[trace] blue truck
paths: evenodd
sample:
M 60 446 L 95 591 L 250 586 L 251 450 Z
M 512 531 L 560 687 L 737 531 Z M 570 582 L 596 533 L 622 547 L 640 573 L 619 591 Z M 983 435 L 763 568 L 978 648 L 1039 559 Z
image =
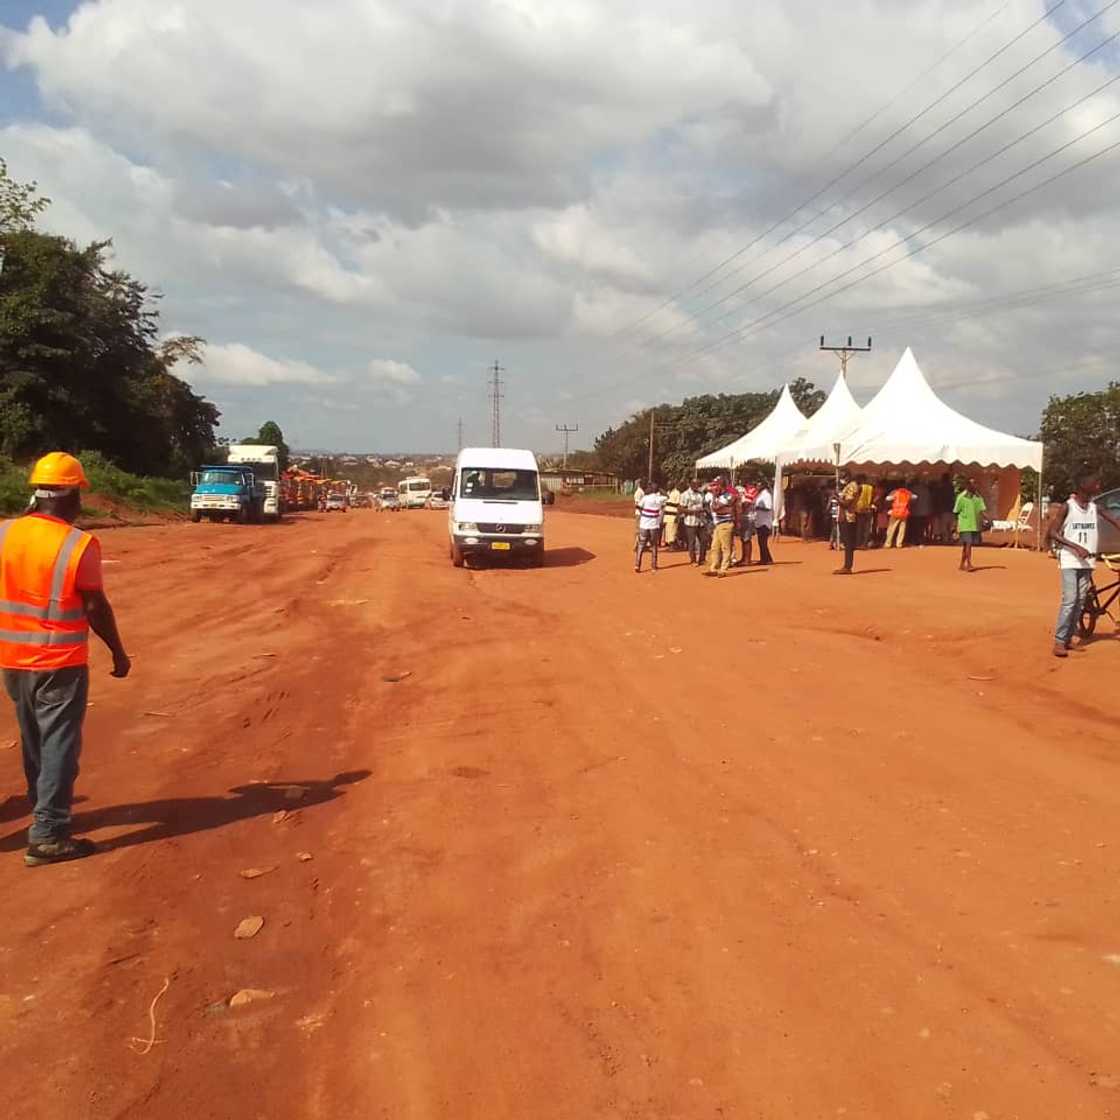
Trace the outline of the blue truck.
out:
M 200 522 L 204 517 L 212 521 L 232 520 L 242 524 L 261 520 L 265 502 L 265 487 L 256 477 L 252 469 L 244 465 L 227 464 L 204 466 L 192 475 L 193 488 L 190 500 L 190 515 L 193 522 Z

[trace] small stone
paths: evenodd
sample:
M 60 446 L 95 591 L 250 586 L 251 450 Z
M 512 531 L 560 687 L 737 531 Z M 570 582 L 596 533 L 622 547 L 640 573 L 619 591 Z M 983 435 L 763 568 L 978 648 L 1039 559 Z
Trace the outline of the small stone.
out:
M 931 1037 L 931 1032 L 929 1028 L 923 1028 L 918 1032 L 918 1036 L 920 1039 L 927 1040 Z
M 935 1091 L 937 1096 L 942 1099 L 947 1100 L 951 1097 L 953 1090 L 952 1083 L 945 1081 L 938 1085 Z
M 255 879 L 270 873 L 277 869 L 275 865 L 261 868 L 255 867 L 244 869 L 239 872 L 240 877 L 249 880 Z
M 19 744 L 19 740 L 11 740 L 11 741 L 3 745 L 3 749 L 12 749 L 16 748 Z
M 254 1002 L 265 1001 L 274 998 L 276 993 L 270 990 L 254 989 L 241 989 L 229 998 L 229 1007 L 234 1008 L 244 1006 Z
M 310 852 L 302 851 L 296 854 L 297 859 L 302 862 L 312 861 L 313 857 Z
M 986 1111 L 980 1110 L 973 1113 L 972 1120 L 990 1120 L 990 1116 Z
M 261 916 L 251 916 L 242 920 L 238 925 L 234 933 L 235 939 L 250 939 L 256 936 L 264 926 L 264 918 Z
M 272 815 L 271 820 L 273 824 L 280 824 L 288 818 L 289 814 L 287 810 L 278 810 Z

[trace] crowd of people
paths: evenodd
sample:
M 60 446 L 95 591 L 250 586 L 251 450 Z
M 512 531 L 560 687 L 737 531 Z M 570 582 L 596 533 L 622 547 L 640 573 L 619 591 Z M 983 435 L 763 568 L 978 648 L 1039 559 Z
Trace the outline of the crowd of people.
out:
M 900 547 L 927 544 L 949 544 L 958 538 L 956 500 L 964 484 L 964 479 L 955 482 L 947 471 L 935 483 L 919 479 L 869 479 L 864 473 L 845 477 L 845 484 L 853 482 L 859 487 L 856 504 L 857 548 Z M 841 519 L 839 513 L 838 492 L 833 480 L 808 479 L 791 487 L 787 496 L 787 525 L 803 537 L 816 536 L 829 538 L 834 546 L 839 548 Z
M 634 570 L 640 573 L 645 552 L 651 553 L 651 571 L 657 571 L 660 548 L 687 552 L 690 564 L 706 569 L 705 575 L 717 577 L 725 575 L 731 567 L 744 567 L 752 565 L 755 540 L 758 544 L 758 565 L 770 565 L 773 561 L 769 546 L 774 520 L 774 502 L 772 492 L 765 477 L 761 476 L 737 486 L 720 477 L 704 485 L 696 478 L 686 485 L 675 483 L 665 493 L 656 481 L 646 482 L 639 480 L 634 492 L 634 506 L 637 525 Z
M 832 548 L 843 551 L 843 562 L 834 575 L 852 575 L 856 550 L 876 547 L 901 549 L 908 544 L 960 544 L 959 570 L 974 573 L 973 551 L 990 525 L 985 502 L 973 478 L 953 479 L 948 471 L 932 486 L 920 480 L 873 481 L 845 470 L 833 481 L 803 483 L 791 489 L 789 519 L 799 526 L 803 540 L 823 528 Z M 722 577 L 732 567 L 751 566 L 756 539 L 759 566 L 773 563 L 769 545 L 774 525 L 774 498 L 766 477 L 761 475 L 737 485 L 720 476 L 705 485 L 695 479 L 683 488 L 677 483 L 664 492 L 656 481 L 637 483 L 634 493 L 636 528 L 634 571 L 640 574 L 646 552 L 650 553 L 652 571 L 657 572 L 660 549 L 688 552 L 689 564 L 705 567 L 707 576 Z M 1062 594 L 1052 653 L 1063 658 L 1074 648 L 1073 637 L 1086 600 L 1097 553 L 1099 518 L 1120 530 L 1120 522 L 1094 500 L 1101 486 L 1095 474 L 1085 473 L 1067 502 L 1051 504 L 1046 531 L 1047 544 L 1059 562 Z

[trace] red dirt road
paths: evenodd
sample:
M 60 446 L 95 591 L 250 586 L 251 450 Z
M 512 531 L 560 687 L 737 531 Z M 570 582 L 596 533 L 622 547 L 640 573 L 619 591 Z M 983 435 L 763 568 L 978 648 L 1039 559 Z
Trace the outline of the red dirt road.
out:
M 281 527 L 179 526 L 103 533 L 109 585 L 135 665 L 132 679 L 113 682 L 98 650 L 76 825 L 106 850 L 81 864 L 29 870 L 22 866 L 24 807 L 17 749 L 0 749 L 0 1058 L 11 1120 L 210 1117 L 441 1120 L 655 1118 L 1032 1120 L 1120 1115 L 1120 849 L 1115 686 L 1120 650 L 1111 633 L 1062 664 L 1047 656 L 1058 587 L 1052 564 L 1032 554 L 984 550 L 979 574 L 963 576 L 949 550 L 859 554 L 863 576 L 837 581 L 824 546 L 777 542 L 778 566 L 708 581 L 670 555 L 657 576 L 632 574 L 625 520 L 550 513 L 545 569 L 456 571 L 447 562 L 442 514 L 297 517 Z M 233 929 L 250 914 L 266 921 L 256 938 L 236 941 Z M 273 996 L 237 1009 L 224 1002 L 243 987 Z M 168 978 L 148 1054 L 149 1006 Z M 0 748 L 15 736 L 5 708 Z

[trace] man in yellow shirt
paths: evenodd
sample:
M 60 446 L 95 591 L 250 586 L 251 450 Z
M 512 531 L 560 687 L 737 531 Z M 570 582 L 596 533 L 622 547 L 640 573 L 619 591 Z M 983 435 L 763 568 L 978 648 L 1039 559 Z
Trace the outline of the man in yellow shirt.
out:
M 855 506 L 857 533 L 856 548 L 866 548 L 870 540 L 875 511 L 873 487 L 868 481 L 865 475 L 861 474 L 856 476 L 855 483 L 858 487 L 858 495 Z

